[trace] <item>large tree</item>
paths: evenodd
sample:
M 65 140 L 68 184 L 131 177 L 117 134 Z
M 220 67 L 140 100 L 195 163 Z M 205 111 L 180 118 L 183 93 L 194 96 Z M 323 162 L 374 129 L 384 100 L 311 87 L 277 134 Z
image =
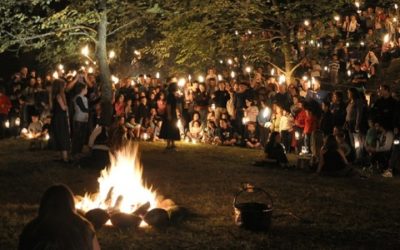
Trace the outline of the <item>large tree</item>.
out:
M 343 1 L 337 1 L 323 0 L 319 1 L 309 0 L 293 0 L 281 1 L 273 0 L 269 1 L 261 0 L 244 1 L 239 0 L 189 1 L 169 0 L 161 6 L 166 17 L 160 23 L 162 39 L 148 48 L 148 51 L 157 57 L 159 66 L 174 67 L 178 70 L 193 70 L 216 64 L 222 59 L 225 64 L 227 58 L 235 59 L 236 66 L 243 66 L 247 64 L 256 64 L 267 63 L 272 65 L 276 68 L 290 80 L 295 70 L 299 65 L 301 58 L 296 59 L 292 52 L 295 30 L 306 20 L 320 19 L 325 22 L 333 19 L 334 11 L 343 5 Z
M 146 32 L 147 24 L 151 23 L 157 12 L 157 8 L 154 8 L 152 1 L 116 0 L 70 0 L 66 1 L 54 0 L 35 0 L 25 1 L 4 0 L 0 1 L 0 11 L 3 15 L 0 24 L 0 53 L 6 50 L 20 51 L 35 50 L 42 62 L 50 62 L 48 63 L 75 61 L 80 54 L 81 48 L 88 45 L 94 55 L 92 59 L 97 61 L 100 72 L 102 98 L 106 101 L 110 102 L 112 98 L 112 86 L 110 80 L 110 70 L 108 56 L 108 49 L 113 48 L 118 52 L 129 39 L 133 39 L 141 36 Z

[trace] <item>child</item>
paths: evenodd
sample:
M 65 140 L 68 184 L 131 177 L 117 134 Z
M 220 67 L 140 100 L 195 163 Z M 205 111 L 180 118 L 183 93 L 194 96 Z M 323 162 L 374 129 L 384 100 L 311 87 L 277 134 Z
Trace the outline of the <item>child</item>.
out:
M 199 142 L 202 140 L 203 136 L 203 131 L 199 120 L 196 120 L 192 122 L 192 125 L 189 130 L 187 134 L 189 141 L 194 143 Z
M 279 129 L 281 136 L 282 142 L 286 150 L 286 152 L 290 152 L 291 146 L 291 134 L 293 130 L 294 119 L 293 118 L 291 115 L 289 110 L 287 110 L 283 109 L 282 114 L 279 125 Z
M 282 114 L 282 108 L 280 106 L 276 105 L 273 106 L 274 114 L 272 116 L 271 120 L 271 124 L 270 128 L 271 132 L 279 132 L 280 118 L 281 120 Z
M 249 122 L 256 122 L 259 111 L 258 107 L 256 106 L 254 101 L 249 99 L 246 99 L 245 101 L 246 105 L 245 112 L 245 116 Z
M 151 125 L 151 121 L 150 117 L 145 117 L 140 128 L 140 138 L 144 141 L 145 141 L 149 140 L 153 138 L 154 130 L 153 130 Z
M 235 136 L 233 128 L 229 125 L 227 121 L 223 119 L 221 119 L 220 122 L 220 126 L 218 130 L 216 140 L 215 140 L 218 145 L 229 146 L 233 146 L 236 144 L 237 140 Z
M 43 123 L 39 120 L 39 116 L 37 113 L 33 113 L 31 117 L 32 122 L 29 124 L 28 129 L 28 135 L 27 133 L 28 139 L 31 139 L 30 145 L 30 149 L 40 149 L 42 146 L 42 142 L 41 144 L 42 138 Z
M 249 122 L 246 126 L 245 130 L 244 139 L 247 148 L 256 149 L 262 148 L 261 147 L 261 143 L 260 143 L 258 131 L 256 129 L 256 123 L 253 122 Z
M 74 110 L 73 125 L 72 148 L 72 156 L 76 158 L 80 154 L 82 153 L 83 146 L 87 143 L 87 139 L 89 115 L 89 111 L 88 100 L 86 96 L 88 90 L 86 85 L 80 83 L 77 87 L 78 94 L 74 97 Z
M 128 131 L 127 132 L 128 138 L 132 140 L 137 139 L 139 138 L 140 134 L 140 124 L 137 124 L 134 116 L 131 116 L 129 119 L 129 120 L 125 125 Z
M 204 139 L 205 143 L 212 144 L 214 144 L 215 143 L 216 133 L 217 128 L 215 122 L 213 121 L 208 121 L 207 124 L 207 126 L 205 130 Z

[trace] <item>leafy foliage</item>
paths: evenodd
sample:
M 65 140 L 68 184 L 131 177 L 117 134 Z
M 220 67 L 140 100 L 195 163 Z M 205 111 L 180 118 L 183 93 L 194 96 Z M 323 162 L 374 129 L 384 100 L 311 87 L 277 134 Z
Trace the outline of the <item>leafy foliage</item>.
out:
M 100 11 L 97 1 L 85 1 L 73 0 L 65 1 L 53 0 L 39 1 L 41 0 L 23 1 L 3 0 L 0 4 L 0 10 L 5 16 L 1 19 L 0 28 L 1 42 L 0 53 L 8 49 L 17 51 L 24 50 L 38 50 L 40 62 L 54 63 L 66 58 L 75 59 L 81 47 L 85 44 L 91 44 L 95 51 L 98 40 L 97 28 L 100 21 L 99 13 Z M 121 1 L 107 0 L 108 30 L 108 40 L 110 46 L 116 46 L 120 47 L 122 43 L 128 39 L 142 36 L 145 29 L 143 24 L 143 20 L 149 20 L 152 15 L 150 14 L 146 16 L 140 15 L 150 7 L 146 1 L 135 1 L 125 0 Z
M 194 0 L 106 0 L 107 22 L 107 47 L 116 50 L 120 62 L 131 62 L 134 50 L 139 49 L 146 54 L 147 62 L 176 71 L 204 69 L 228 58 L 236 59 L 235 66 L 240 67 L 250 63 L 254 65 L 268 63 L 278 66 L 286 73 L 294 69 L 302 58 L 294 58 L 290 50 L 295 38 L 295 30 L 306 19 L 323 23 L 330 21 L 335 13 L 340 13 L 346 9 L 355 7 L 349 1 L 343 0 L 334 1 L 326 0 L 218 0 L 211 1 Z M 10 49 L 17 51 L 21 49 L 29 50 L 36 49 L 42 62 L 51 63 L 75 58 L 81 46 L 89 42 L 96 51 L 98 39 L 97 29 L 100 21 L 100 1 L 78 0 L 38 0 L 24 1 L 2 0 L 0 4 L 0 11 L 3 15 L 0 22 L 0 52 Z M 321 28 L 313 30 L 310 38 L 315 38 L 325 31 Z M 387 6 L 396 2 L 391 0 L 379 0 L 380 4 Z M 367 7 L 371 1 L 365 1 Z
M 261 0 L 251 1 L 232 0 L 200 1 L 190 1 L 180 4 L 176 1 L 171 0 L 162 5 L 165 16 L 160 23 L 162 38 L 147 48 L 147 52 L 157 57 L 158 66 L 165 66 L 192 70 L 216 64 L 220 59 L 235 58 L 238 66 L 242 66 L 246 63 L 255 64 L 269 62 L 284 68 L 286 58 L 282 57 L 282 53 L 290 54 L 287 47 L 292 41 L 294 30 L 304 19 L 327 18 L 333 18 L 332 10 L 340 6 L 342 1 L 333 2 L 328 0 L 318 1 L 265 1 Z

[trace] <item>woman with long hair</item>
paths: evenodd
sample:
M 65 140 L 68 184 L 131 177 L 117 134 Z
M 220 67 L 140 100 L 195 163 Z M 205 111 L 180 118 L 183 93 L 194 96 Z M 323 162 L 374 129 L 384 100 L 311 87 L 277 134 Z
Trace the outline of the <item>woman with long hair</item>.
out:
M 268 160 L 274 160 L 281 166 L 287 166 L 288 164 L 288 160 L 283 147 L 281 143 L 281 136 L 279 132 L 276 131 L 271 133 L 269 140 L 266 146 L 265 147 L 264 151 Z
M 70 128 L 68 116 L 68 106 L 65 94 L 65 81 L 60 79 L 56 79 L 53 83 L 52 90 L 53 115 L 52 122 L 52 128 L 54 132 L 54 139 L 57 150 L 61 151 L 62 162 L 67 163 L 69 162 L 68 153 L 70 149 Z
M 160 138 L 167 140 L 167 145 L 166 150 L 175 150 L 176 146 L 175 145 L 175 141 L 180 139 L 180 132 L 178 126 L 177 127 L 178 118 L 176 110 L 177 102 L 177 83 L 170 83 L 168 90 L 167 102 L 166 115 L 164 116 L 160 132 Z
M 339 147 L 336 139 L 334 135 L 330 135 L 326 137 L 324 145 L 320 152 L 320 159 L 319 164 L 317 169 L 317 173 L 325 175 L 336 176 L 341 176 L 350 175 L 353 169 L 346 167 L 348 166 L 348 162 L 343 152 Z
M 76 213 L 73 195 L 70 189 L 64 185 L 54 185 L 46 190 L 41 199 L 40 205 L 37 217 L 27 224 L 20 235 L 18 249 L 22 250 L 45 249 L 70 250 L 98 250 L 100 247 L 92 225 L 85 219 Z

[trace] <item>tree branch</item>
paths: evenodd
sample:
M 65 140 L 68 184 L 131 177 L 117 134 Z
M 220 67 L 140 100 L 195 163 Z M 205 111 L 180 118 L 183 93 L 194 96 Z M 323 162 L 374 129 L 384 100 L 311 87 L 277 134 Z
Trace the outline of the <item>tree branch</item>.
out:
M 107 36 L 110 36 L 123 29 L 131 25 L 138 20 L 134 19 L 129 22 L 115 29 L 107 34 Z
M 73 33 L 69 33 L 69 35 L 74 36 L 79 36 L 81 35 L 86 37 L 90 39 L 96 44 L 97 44 L 97 42 L 96 38 L 85 32 L 71 32 Z
M 286 72 L 280 67 L 268 60 L 265 62 L 269 64 L 278 70 L 279 72 L 284 73 Z
M 302 61 L 301 59 L 299 63 L 298 63 L 291 69 L 290 74 L 293 74 L 296 69 L 301 66 L 302 63 L 304 59 L 303 57 Z

